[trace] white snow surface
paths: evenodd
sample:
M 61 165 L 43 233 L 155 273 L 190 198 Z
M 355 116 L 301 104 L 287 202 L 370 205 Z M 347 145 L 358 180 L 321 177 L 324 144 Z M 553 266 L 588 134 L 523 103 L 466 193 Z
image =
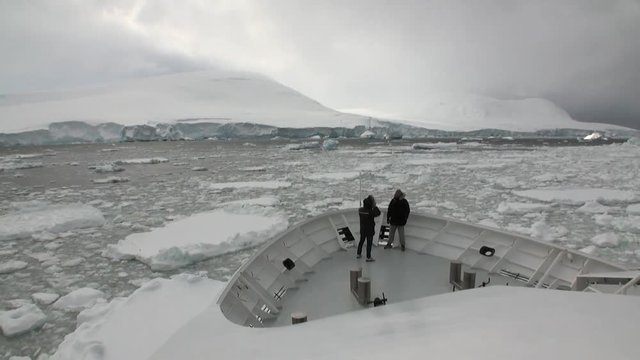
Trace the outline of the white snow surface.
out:
M 71 360 L 91 358 L 97 360 L 126 359 L 210 359 L 213 353 L 219 359 L 282 359 L 283 353 L 292 354 L 305 359 L 424 359 L 426 354 L 435 359 L 513 359 L 514 353 L 521 360 L 536 360 L 546 358 L 599 360 L 604 359 L 632 359 L 636 358 L 635 337 L 640 329 L 640 316 L 636 299 L 632 297 L 495 286 L 422 298 L 316 320 L 299 325 L 260 329 L 239 326 L 228 321 L 221 312 L 215 300 L 225 283 L 186 275 L 179 275 L 170 280 L 156 279 L 144 285 L 128 298 L 115 299 L 84 321 L 75 332 L 67 336 L 51 359 Z M 598 309 L 597 316 L 593 316 L 593 309 Z
M 414 99 L 407 99 L 404 105 L 395 117 L 411 121 L 405 121 L 413 125 L 436 129 L 464 131 L 483 129 L 503 129 L 515 131 L 533 131 L 543 129 L 568 128 L 591 130 L 596 129 L 618 129 L 623 128 L 615 125 L 596 123 L 585 123 L 574 120 L 566 111 L 547 99 L 537 98 L 513 99 L 499 99 L 471 94 L 449 93 L 439 93 Z
M 154 279 L 144 284 L 127 298 L 115 298 L 107 304 L 101 304 L 79 314 L 79 327 L 61 343 L 51 360 L 65 360 L 86 359 L 99 360 L 148 359 L 156 349 L 169 339 L 171 335 L 191 319 L 213 303 L 222 287 L 223 283 L 193 275 L 181 274 L 169 279 Z
M 105 221 L 103 214 L 99 209 L 88 205 L 80 204 L 50 204 L 43 202 L 14 204 L 18 211 L 0 216 L 0 241 L 18 239 L 29 237 L 34 234 L 42 232 L 59 233 L 81 228 L 98 227 L 104 225 Z
M 108 247 L 103 255 L 117 259 L 136 259 L 148 265 L 154 270 L 169 270 L 182 267 L 209 258 L 260 244 L 284 229 L 288 226 L 288 218 L 281 212 L 269 207 L 247 205 L 243 206 L 237 203 L 225 208 L 198 214 L 173 222 L 162 228 L 158 228 L 149 232 L 132 234 L 115 244 Z
M 12 132 L 44 128 L 50 123 L 75 120 L 96 123 L 113 122 L 124 125 L 152 124 L 158 122 L 173 122 L 177 121 L 226 123 L 233 122 L 249 122 L 284 127 L 306 127 L 323 126 L 352 128 L 357 125 L 365 125 L 367 118 L 359 115 L 344 114 L 328 108 L 301 94 L 261 75 L 227 71 L 198 71 L 148 77 L 113 83 L 97 87 L 49 93 L 4 96 L 0 101 L 0 118 L 14 120 L 0 122 L 0 132 Z
M 35 304 L 25 304 L 16 309 L 8 311 L 0 311 L 0 330 L 5 336 L 10 337 L 17 336 L 42 326 L 47 321 L 47 317 Z

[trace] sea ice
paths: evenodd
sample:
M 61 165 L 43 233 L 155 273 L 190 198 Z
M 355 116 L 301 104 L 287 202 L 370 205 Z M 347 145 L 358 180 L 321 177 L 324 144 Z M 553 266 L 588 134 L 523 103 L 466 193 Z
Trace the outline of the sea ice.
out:
M 79 228 L 95 227 L 104 225 L 105 221 L 101 211 L 91 206 L 80 204 L 53 205 L 45 204 L 40 204 L 36 206 L 27 206 L 23 207 L 17 212 L 0 216 L 0 241 L 18 239 L 29 237 L 37 233 L 47 232 L 54 233 L 59 233 Z
M 91 167 L 89 168 L 93 168 L 96 173 L 101 173 L 120 172 L 125 170 L 125 169 L 116 165 L 117 164 L 102 164 L 104 165 L 99 165 Z
M 286 181 L 256 181 L 252 182 L 238 182 L 216 183 L 203 183 L 205 187 L 212 189 L 216 189 L 237 188 L 239 189 L 248 188 L 277 189 L 282 188 L 287 188 L 291 186 L 291 183 Z
M 321 147 L 321 145 L 319 141 L 313 141 L 309 142 L 305 142 L 297 144 L 289 144 L 284 147 L 285 150 L 299 150 L 312 149 L 316 149 Z
M 636 195 L 633 191 L 629 191 L 612 189 L 584 188 L 566 188 L 562 189 L 558 188 L 543 188 L 530 190 L 514 191 L 513 193 L 518 196 L 525 197 L 548 202 L 557 202 L 572 205 L 582 205 L 589 201 L 595 201 L 599 200 L 607 202 L 628 202 L 636 199 Z
M 117 165 L 121 165 L 140 164 L 154 164 L 165 163 L 169 161 L 167 158 L 157 157 L 159 158 L 146 158 L 124 159 L 115 161 L 116 166 Z
M 103 255 L 117 259 L 136 259 L 150 266 L 152 270 L 170 270 L 185 266 L 212 257 L 250 247 L 260 244 L 287 227 L 288 221 L 285 215 L 273 209 L 254 206 L 227 208 L 198 214 L 173 222 L 162 228 L 155 229 L 150 232 L 132 234 L 121 240 L 117 244 L 108 246 Z
M 334 172 L 332 173 L 319 173 L 307 175 L 305 177 L 306 179 L 318 181 L 327 181 L 331 182 L 340 181 L 348 181 L 356 179 L 360 176 L 360 172 Z
M 634 204 L 627 206 L 626 210 L 627 212 L 627 213 L 635 215 L 640 215 L 640 204 Z
M 43 305 L 47 305 L 51 304 L 57 300 L 60 296 L 58 294 L 52 293 L 33 293 L 32 295 L 32 299 L 38 304 Z
M 548 210 L 551 208 L 551 204 L 536 204 L 528 203 L 510 202 L 502 201 L 498 206 L 497 211 L 502 214 L 523 214 L 533 212 L 540 212 Z
M 617 247 L 619 244 L 619 239 L 617 235 L 613 233 L 602 233 L 604 234 L 599 234 L 593 237 L 590 241 L 595 245 L 599 247 Z
M 0 262 L 0 274 L 6 274 L 21 270 L 27 267 L 28 263 L 22 261 L 14 260 L 7 260 L 9 261 Z
M 124 177 L 120 177 L 112 176 L 107 178 L 99 179 L 94 179 L 92 183 L 101 184 L 117 183 L 128 182 L 129 178 Z
M 17 336 L 38 328 L 42 326 L 47 321 L 47 317 L 35 304 L 26 304 L 17 309 L 8 311 L 0 311 L 0 329 L 5 336 L 10 337 Z
M 105 295 L 103 292 L 92 288 L 85 287 L 73 291 L 57 300 L 52 306 L 57 309 L 68 311 L 78 311 L 92 307 L 100 299 L 104 299 Z

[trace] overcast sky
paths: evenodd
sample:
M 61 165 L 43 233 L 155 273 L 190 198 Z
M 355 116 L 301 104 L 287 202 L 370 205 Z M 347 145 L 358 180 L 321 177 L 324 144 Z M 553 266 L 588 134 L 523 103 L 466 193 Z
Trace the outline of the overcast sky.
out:
M 439 0 L 435 1 L 369 0 L 224 0 L 150 0 L 146 1 L 54 0 L 48 1 L 0 0 L 0 93 L 28 92 L 70 87 L 131 77 L 217 67 L 260 72 L 335 109 L 363 109 L 380 114 L 402 114 L 405 108 L 437 93 L 470 93 L 506 99 L 541 97 L 549 99 L 567 110 L 576 120 L 612 123 L 640 129 L 640 0 Z

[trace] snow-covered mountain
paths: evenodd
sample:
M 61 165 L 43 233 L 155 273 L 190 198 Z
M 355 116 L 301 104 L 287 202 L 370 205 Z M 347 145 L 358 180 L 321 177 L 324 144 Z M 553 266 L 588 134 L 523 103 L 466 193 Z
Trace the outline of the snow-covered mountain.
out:
M 630 130 L 623 127 L 609 124 L 580 122 L 573 119 L 565 110 L 548 100 L 540 98 L 531 98 L 516 100 L 505 100 L 482 96 L 466 94 L 433 94 L 433 95 L 407 104 L 403 107 L 402 118 L 409 119 L 411 124 L 434 129 L 443 129 L 455 131 L 467 131 L 483 129 L 497 129 L 528 132 L 547 129 L 622 130 Z
M 338 136 L 358 136 L 368 127 L 378 127 L 377 138 L 389 133 L 405 136 L 423 136 L 428 133 L 425 129 L 456 131 L 491 129 L 531 132 L 546 129 L 625 130 L 621 127 L 605 124 L 583 123 L 574 120 L 562 109 L 545 99 L 503 100 L 471 95 L 437 95 L 407 100 L 400 113 L 392 119 L 378 120 L 359 115 L 343 113 L 324 106 L 294 90 L 258 74 L 215 70 L 180 73 L 127 80 L 89 88 L 40 93 L 0 96 L 0 144 L 44 144 L 74 142 L 94 142 L 128 140 L 171 140 L 188 138 L 274 136 L 303 137 L 318 133 L 318 129 L 340 129 L 332 133 Z M 360 133 L 348 132 L 356 127 Z
M 81 121 L 93 124 L 113 122 L 124 125 L 134 125 L 173 122 L 214 122 L 218 123 L 247 122 L 282 127 L 302 128 L 319 126 L 332 127 L 350 127 L 367 124 L 368 117 L 341 113 L 326 107 L 294 90 L 267 78 L 256 74 L 222 71 L 205 71 L 181 73 L 137 79 L 114 83 L 92 88 L 36 94 L 0 96 L 0 133 L 8 133 L 46 128 L 49 123 L 68 121 Z

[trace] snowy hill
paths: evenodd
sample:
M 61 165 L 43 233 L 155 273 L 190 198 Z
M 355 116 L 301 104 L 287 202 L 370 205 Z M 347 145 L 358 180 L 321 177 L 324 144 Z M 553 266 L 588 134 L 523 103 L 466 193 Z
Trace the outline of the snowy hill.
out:
M 455 131 L 467 131 L 483 129 L 497 129 L 527 132 L 548 129 L 563 128 L 567 129 L 604 130 L 630 130 L 624 127 L 608 124 L 579 122 L 575 120 L 564 110 L 549 100 L 538 98 L 532 98 L 517 100 L 504 100 L 482 96 L 465 94 L 437 94 L 406 105 L 402 114 L 404 118 L 409 119 L 412 125 L 436 129 L 443 129 Z
M 81 121 L 94 124 L 111 122 L 126 125 L 168 122 L 214 122 L 218 123 L 247 122 L 274 126 L 299 128 L 319 126 L 334 127 L 350 127 L 367 124 L 367 117 L 340 113 L 272 80 L 255 74 L 221 71 L 207 71 L 174 74 L 130 80 L 91 88 L 40 94 L 10 95 L 0 97 L 0 133 L 9 133 L 27 130 L 44 129 L 50 123 L 68 121 Z
M 246 136 L 268 136 L 280 128 L 278 135 L 287 136 L 289 129 L 300 129 L 325 128 L 352 129 L 357 126 L 381 128 L 379 137 L 388 131 L 410 136 L 424 136 L 426 129 L 453 131 L 464 131 L 484 129 L 498 129 L 510 131 L 533 131 L 545 129 L 629 130 L 615 125 L 576 122 L 562 109 L 545 99 L 502 100 L 472 95 L 435 95 L 407 100 L 399 114 L 385 122 L 358 115 L 339 112 L 324 106 L 294 90 L 258 74 L 223 71 L 190 72 L 134 79 L 87 88 L 44 93 L 0 96 L 0 144 L 39 144 L 72 142 L 117 141 L 122 139 L 143 140 L 191 138 L 196 139 L 212 136 L 233 137 L 240 134 Z M 147 125 L 153 126 L 129 129 L 123 134 L 122 126 Z

